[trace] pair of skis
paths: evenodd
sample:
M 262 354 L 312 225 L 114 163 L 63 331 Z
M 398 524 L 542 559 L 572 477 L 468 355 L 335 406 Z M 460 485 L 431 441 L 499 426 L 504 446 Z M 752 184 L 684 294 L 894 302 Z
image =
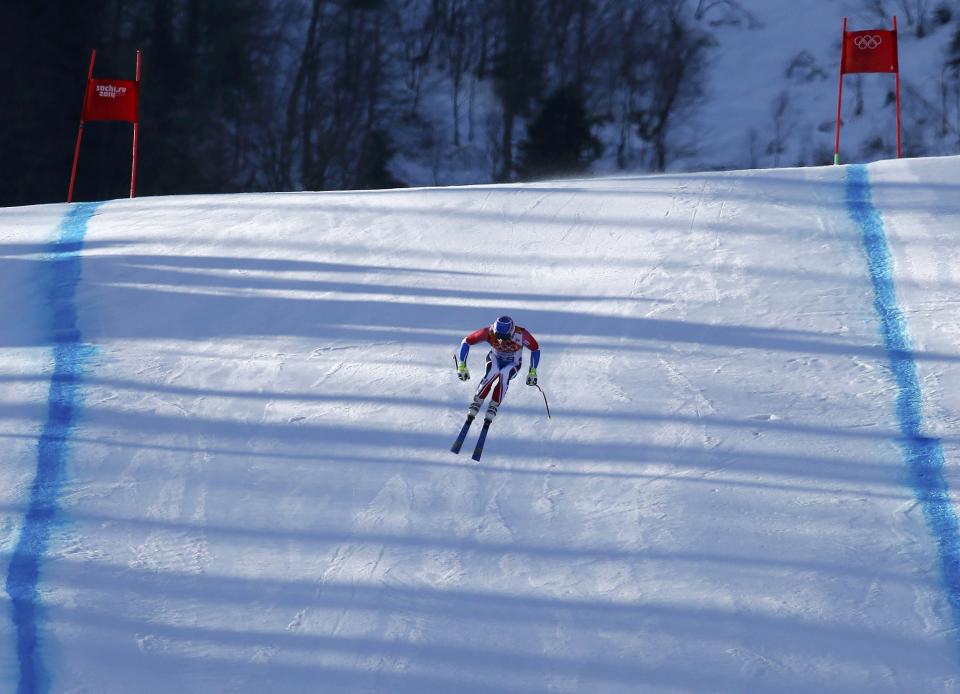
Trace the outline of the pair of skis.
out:
M 464 423 L 458 435 L 451 448 L 451 452 L 458 454 L 460 451 L 470 428 L 476 416 L 472 414 L 468 414 Z M 471 457 L 475 461 L 479 462 L 481 457 L 487 436 L 492 420 L 485 419 L 473 453 Z
M 451 453 L 459 454 L 469 430 L 476 416 L 475 414 L 469 413 L 456 439 L 451 447 Z M 477 441 L 472 457 L 473 460 L 479 462 L 485 443 L 492 420 L 485 418 L 484 423 Z M 458 364 L 456 355 L 454 355 L 454 363 Z

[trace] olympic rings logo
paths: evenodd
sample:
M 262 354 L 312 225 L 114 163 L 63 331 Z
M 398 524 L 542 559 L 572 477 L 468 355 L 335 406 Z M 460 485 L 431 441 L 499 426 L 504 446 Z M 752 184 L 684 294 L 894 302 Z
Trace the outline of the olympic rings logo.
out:
M 879 47 L 882 42 L 882 37 L 879 35 L 860 35 L 854 40 L 854 44 L 858 49 L 865 50 L 873 50 Z

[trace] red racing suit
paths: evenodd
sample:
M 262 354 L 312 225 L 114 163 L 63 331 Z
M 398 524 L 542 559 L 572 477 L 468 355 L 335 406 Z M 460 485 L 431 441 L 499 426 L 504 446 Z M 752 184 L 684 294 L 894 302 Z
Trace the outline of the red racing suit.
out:
M 531 364 L 534 369 L 539 364 L 540 351 L 539 344 L 533 335 L 523 327 L 516 326 L 512 337 L 501 341 L 496 337 L 491 326 L 486 326 L 467 335 L 462 341 L 459 356 L 460 362 L 465 362 L 471 345 L 487 342 L 492 348 L 488 353 L 486 361 L 486 373 L 478 385 L 477 394 L 481 399 L 485 399 L 495 381 L 497 386 L 493 389 L 492 401 L 501 403 L 506 394 L 510 380 L 514 377 L 522 364 L 522 354 L 524 346 L 531 351 Z

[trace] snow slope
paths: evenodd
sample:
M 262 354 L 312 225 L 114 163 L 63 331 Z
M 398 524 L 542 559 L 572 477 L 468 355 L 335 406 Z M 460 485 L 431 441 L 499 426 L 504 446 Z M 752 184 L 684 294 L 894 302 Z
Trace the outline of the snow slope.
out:
M 83 692 L 262 691 L 410 692 L 821 691 L 949 691 L 960 689 L 950 573 L 956 519 L 947 502 L 942 528 L 927 522 L 932 505 L 905 463 L 904 424 L 860 227 L 851 211 L 849 169 L 838 167 L 357 193 L 311 193 L 151 198 L 69 209 L 60 205 L 0 210 L 0 362 L 3 462 L 0 468 L 0 542 L 6 579 L 0 637 L 0 688 Z M 871 164 L 871 200 L 882 216 L 922 397 L 923 433 L 939 439 L 946 465 L 926 478 L 957 488 L 960 334 L 957 289 L 960 158 Z M 472 391 L 455 379 L 450 356 L 463 335 L 506 311 L 535 333 L 544 348 L 540 372 L 555 418 L 547 421 L 539 393 L 517 381 L 500 412 L 480 465 L 447 452 Z M 44 489 L 31 488 L 39 469 L 49 475 Z M 469 355 L 476 380 L 482 349 Z

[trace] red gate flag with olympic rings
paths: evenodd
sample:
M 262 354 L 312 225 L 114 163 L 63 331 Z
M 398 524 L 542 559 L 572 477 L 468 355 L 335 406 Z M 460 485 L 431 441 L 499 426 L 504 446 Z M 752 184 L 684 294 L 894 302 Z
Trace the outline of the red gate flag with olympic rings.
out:
M 840 132 L 842 121 L 842 96 L 844 75 L 854 73 L 892 73 L 895 77 L 896 131 L 896 154 L 899 159 L 902 154 L 902 143 L 900 109 L 900 83 L 897 32 L 897 19 L 894 15 L 892 29 L 877 29 L 854 31 L 847 31 L 847 17 L 843 18 L 836 126 L 834 161 L 835 165 L 840 163 Z
M 865 31 L 844 32 L 841 69 L 844 74 L 855 73 L 898 73 L 897 33 L 891 30 L 868 30 Z

